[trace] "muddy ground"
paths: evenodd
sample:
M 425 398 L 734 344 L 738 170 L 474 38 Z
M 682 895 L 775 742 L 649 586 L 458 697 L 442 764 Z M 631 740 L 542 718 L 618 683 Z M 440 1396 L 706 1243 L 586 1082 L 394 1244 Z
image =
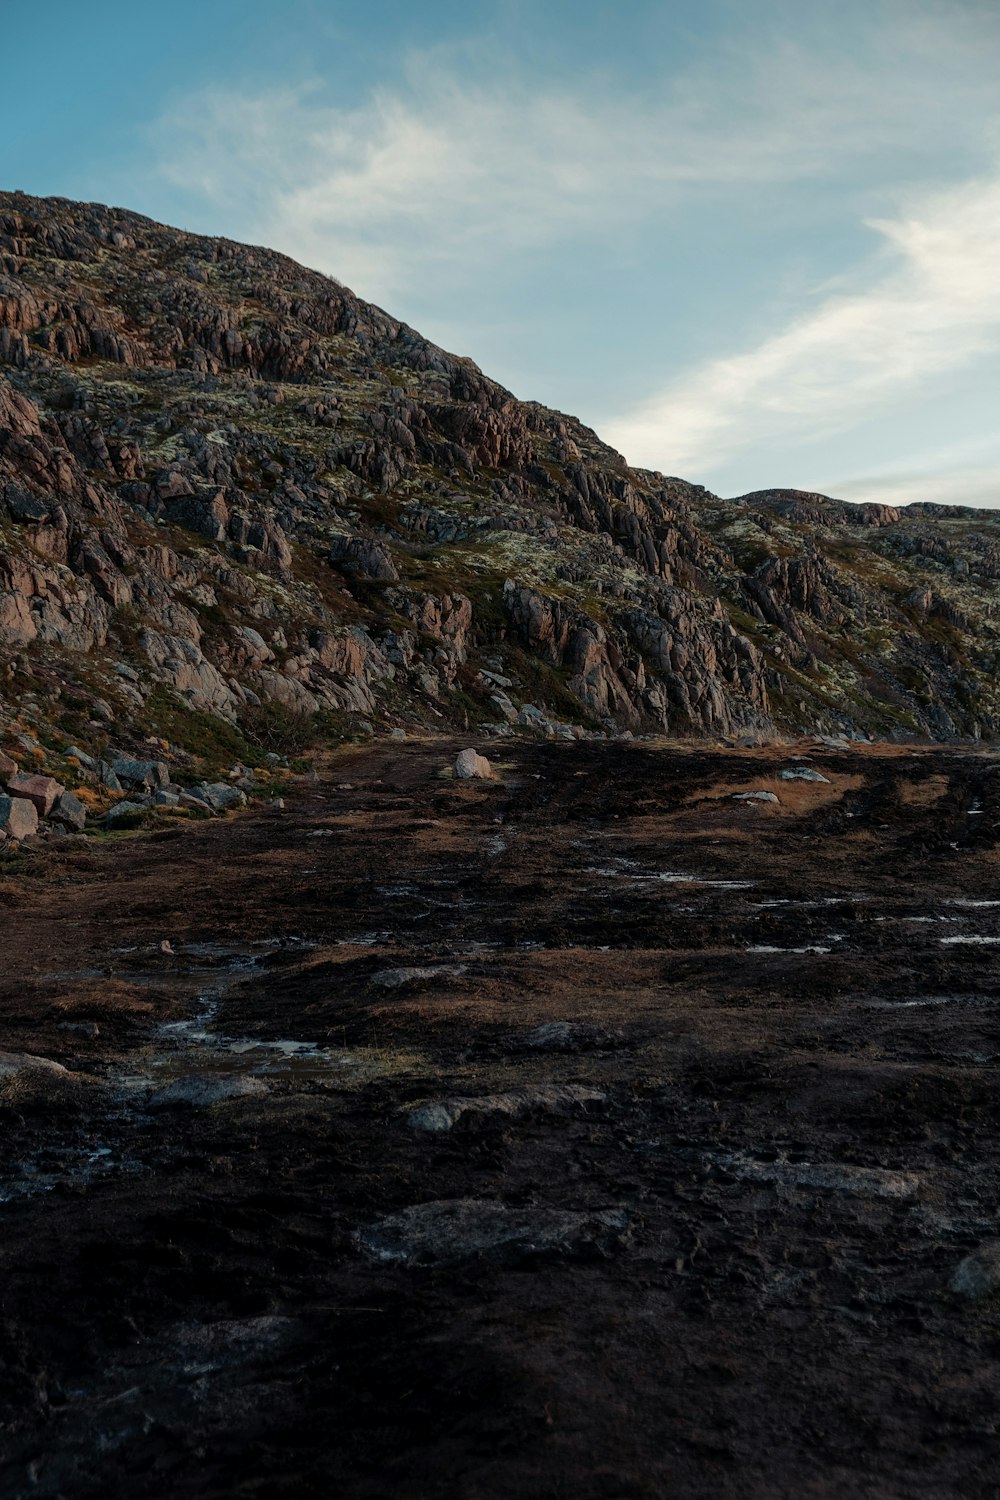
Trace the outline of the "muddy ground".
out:
M 5 865 L 1 882 L 3 1047 L 62 1063 L 67 1074 L 22 1069 L 0 1079 L 0 1351 L 7 1497 L 514 1497 L 994 1497 L 1000 1487 L 1000 1298 L 949 1289 L 962 1259 L 999 1238 L 1000 756 L 964 750 L 743 751 L 584 744 L 503 746 L 501 781 L 459 785 L 438 776 L 458 747 L 443 743 L 384 746 L 331 764 L 285 808 L 138 837 L 62 840 Z M 819 771 L 825 782 L 778 780 L 793 763 Z M 771 790 L 781 802 L 736 802 L 739 790 Z

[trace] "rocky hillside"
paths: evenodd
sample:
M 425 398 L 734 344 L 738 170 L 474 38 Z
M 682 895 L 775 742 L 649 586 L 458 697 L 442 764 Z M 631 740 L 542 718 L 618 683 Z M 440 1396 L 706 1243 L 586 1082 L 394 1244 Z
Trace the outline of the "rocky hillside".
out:
M 337 283 L 270 251 L 180 232 L 115 208 L 0 193 L 0 728 L 55 749 L 161 738 L 177 751 L 240 758 L 327 738 L 448 724 L 499 733 L 663 732 L 727 737 L 799 730 L 907 737 L 996 736 L 1000 731 L 1000 623 L 994 611 L 1000 567 L 1000 514 L 956 507 L 852 505 L 794 491 L 765 491 L 726 501 L 682 480 L 634 469 L 576 420 L 524 401 Z

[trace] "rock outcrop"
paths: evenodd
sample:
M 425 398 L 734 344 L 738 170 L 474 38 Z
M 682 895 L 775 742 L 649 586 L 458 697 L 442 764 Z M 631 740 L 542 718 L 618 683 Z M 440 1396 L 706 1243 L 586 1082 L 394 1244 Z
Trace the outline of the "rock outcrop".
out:
M 196 743 L 204 715 L 245 737 L 311 718 L 329 735 L 441 723 L 496 732 L 759 734 L 781 729 L 887 736 L 990 736 L 1000 733 L 1000 628 L 993 597 L 1000 572 L 1000 516 L 959 507 L 854 505 L 803 492 L 770 489 L 727 501 L 674 477 L 634 469 L 576 420 L 515 398 L 465 359 L 447 353 L 337 283 L 270 251 L 187 234 L 115 208 L 0 193 L 0 724 L 54 725 L 85 744 L 102 724 Z

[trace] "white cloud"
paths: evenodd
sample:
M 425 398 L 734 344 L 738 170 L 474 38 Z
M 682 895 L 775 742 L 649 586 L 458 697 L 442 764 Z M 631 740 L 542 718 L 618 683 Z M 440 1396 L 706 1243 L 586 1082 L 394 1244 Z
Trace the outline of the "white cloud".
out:
M 681 377 L 634 412 L 602 425 L 607 437 L 635 464 L 678 472 L 706 473 L 746 452 L 769 444 L 786 445 L 840 431 L 997 349 L 1000 320 L 1000 175 L 911 201 L 896 217 L 870 221 L 883 246 L 868 268 L 866 290 L 835 292 L 749 351 L 713 360 Z
M 645 225 L 670 234 L 669 214 L 693 193 L 828 176 L 884 151 L 914 153 L 937 136 L 969 142 L 996 85 L 986 59 L 946 27 L 931 46 L 924 27 L 846 28 L 838 50 L 800 24 L 733 35 L 699 65 L 678 73 L 666 62 L 658 85 L 638 90 L 626 81 L 580 75 L 570 85 L 531 77 L 475 44 L 412 58 L 401 83 L 379 87 L 357 107 L 334 103 L 320 83 L 260 91 L 214 88 L 179 99 L 154 128 L 161 174 L 235 233 L 264 240 L 348 282 L 364 295 L 387 301 L 430 281 L 443 289 L 472 263 L 492 264 L 554 245 L 611 245 Z M 955 65 L 942 68 L 943 51 Z
M 710 326 L 719 355 L 684 371 L 671 328 L 663 328 L 661 366 L 651 370 L 650 339 L 632 368 L 658 395 L 608 421 L 612 397 L 588 401 L 587 419 L 634 462 L 705 480 L 740 469 L 747 454 L 789 474 L 788 456 L 905 402 L 999 346 L 1000 174 L 940 190 L 955 174 L 980 172 L 998 145 L 1000 13 L 993 0 L 842 0 L 836 15 L 789 0 L 769 0 L 757 7 L 733 6 L 734 24 L 685 72 L 666 59 L 656 84 L 572 70 L 572 48 L 562 78 L 536 76 L 472 42 L 412 57 L 399 79 L 352 101 L 336 100 L 321 81 L 260 89 L 215 87 L 179 99 L 154 127 L 156 172 L 176 189 L 187 223 L 274 246 L 334 276 L 490 366 L 490 328 L 518 322 L 517 345 L 558 372 L 560 360 L 597 366 L 588 385 L 601 387 L 604 322 L 616 319 L 617 278 L 633 250 L 647 277 L 662 245 L 663 286 L 640 283 L 629 314 L 643 301 L 674 310 L 682 338 Z M 729 295 L 729 324 L 711 316 L 711 270 L 701 283 L 689 257 L 702 220 L 729 225 L 726 266 L 737 289 L 743 275 L 741 228 L 754 210 L 774 213 L 771 311 L 776 331 L 760 339 L 760 267 L 753 267 L 758 302 L 744 309 Z M 834 253 L 816 255 L 809 236 L 845 234 L 853 246 L 864 221 L 875 238 L 871 259 L 808 293 L 794 267 L 832 266 Z M 588 269 L 577 329 L 566 336 L 571 294 L 549 328 L 546 303 L 581 261 Z M 908 456 L 863 482 L 895 495 L 910 483 Z M 685 283 L 673 290 L 670 253 L 681 220 L 686 238 Z M 955 454 L 969 485 L 985 495 L 993 470 Z M 558 405 L 556 375 L 546 388 Z
M 1000 510 L 1000 457 L 992 465 L 959 466 L 946 470 L 929 472 L 917 469 L 905 472 L 877 474 L 871 477 L 855 477 L 848 480 L 834 480 L 817 486 L 819 492 L 856 502 L 869 501 L 904 507 L 915 502 L 931 502 Z

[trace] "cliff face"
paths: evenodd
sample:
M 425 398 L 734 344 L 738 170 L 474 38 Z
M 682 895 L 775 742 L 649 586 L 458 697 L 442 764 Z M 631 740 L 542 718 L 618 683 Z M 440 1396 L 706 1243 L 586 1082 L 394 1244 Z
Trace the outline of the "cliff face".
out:
M 945 737 L 1000 734 L 1000 622 L 993 616 L 1000 565 L 1000 514 L 959 508 L 858 506 L 778 489 L 724 501 L 680 480 L 633 469 L 576 420 L 516 399 L 467 360 L 446 353 L 343 287 L 272 252 L 182 233 L 121 210 L 0 193 L 0 721 L 51 725 L 68 735 L 102 723 L 183 739 L 186 724 L 256 725 L 317 715 L 331 734 L 374 724 L 538 725 L 552 719 L 607 731 L 737 734 L 799 729 Z

